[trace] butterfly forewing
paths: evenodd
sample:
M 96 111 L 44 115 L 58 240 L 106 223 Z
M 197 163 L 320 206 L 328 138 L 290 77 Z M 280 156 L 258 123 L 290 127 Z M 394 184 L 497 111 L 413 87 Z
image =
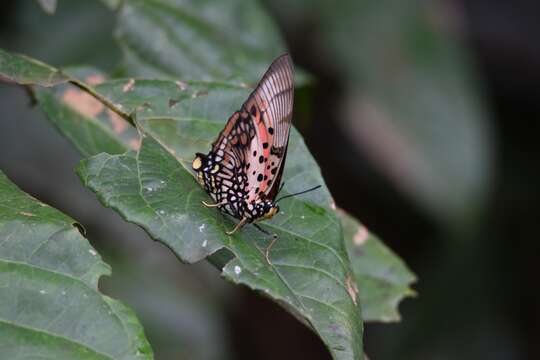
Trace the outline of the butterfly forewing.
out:
M 292 118 L 294 90 L 294 77 L 292 63 L 288 55 L 284 55 L 274 61 L 256 88 L 242 107 L 243 111 L 251 115 L 256 133 L 256 137 L 251 141 L 250 152 L 246 157 L 250 166 L 247 170 L 248 188 L 248 201 L 253 201 L 260 197 L 267 198 L 273 198 L 279 185 L 279 178 L 283 169 Z

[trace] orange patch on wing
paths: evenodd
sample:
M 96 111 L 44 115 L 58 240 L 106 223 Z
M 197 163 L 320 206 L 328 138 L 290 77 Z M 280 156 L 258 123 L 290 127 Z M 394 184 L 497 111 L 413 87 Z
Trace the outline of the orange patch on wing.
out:
M 270 135 L 268 132 L 267 126 L 264 121 L 260 120 L 257 125 L 259 134 L 259 140 L 261 144 L 268 143 L 269 146 L 266 147 L 266 149 L 261 145 L 262 150 L 262 154 L 265 159 L 269 159 L 271 146 Z M 261 192 L 265 192 L 268 187 L 268 181 L 262 181 L 259 187 Z M 263 171 L 266 175 L 269 172 L 265 170 Z M 264 163 L 264 168 L 266 168 L 266 163 Z
M 269 138 L 269 134 L 265 124 L 262 120 L 256 125 L 258 126 L 259 134 L 259 139 L 261 143 L 261 144 L 268 143 L 270 145 Z M 263 154 L 265 158 L 268 158 L 270 154 L 270 147 L 269 145 L 266 149 L 263 149 Z

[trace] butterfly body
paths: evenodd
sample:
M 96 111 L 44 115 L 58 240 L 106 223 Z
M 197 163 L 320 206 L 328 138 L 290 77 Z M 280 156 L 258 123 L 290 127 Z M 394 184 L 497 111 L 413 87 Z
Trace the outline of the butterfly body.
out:
M 237 172 L 238 175 L 228 180 L 215 175 L 218 172 L 222 165 L 215 161 L 221 157 L 211 153 L 204 155 L 199 153 L 194 161 L 195 165 L 201 164 L 198 174 L 199 183 L 204 187 L 206 191 L 213 199 L 218 209 L 238 219 L 245 219 L 249 223 L 272 217 L 280 209 L 272 200 L 260 198 L 250 201 L 248 198 L 249 193 L 246 189 L 248 186 L 248 181 L 246 176 Z
M 294 87 L 292 61 L 286 53 L 275 60 L 264 75 L 257 86 L 239 110 L 232 114 L 207 155 L 197 153 L 192 165 L 198 180 L 215 203 L 206 205 L 210 207 L 217 207 L 223 212 L 241 220 L 234 231 L 245 224 L 271 218 L 280 210 L 275 201 L 279 189 L 284 167 L 292 118 Z

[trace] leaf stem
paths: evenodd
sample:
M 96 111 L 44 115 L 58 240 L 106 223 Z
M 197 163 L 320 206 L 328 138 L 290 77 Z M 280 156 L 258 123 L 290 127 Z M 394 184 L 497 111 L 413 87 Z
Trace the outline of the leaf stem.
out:
M 133 126 L 135 126 L 135 123 L 131 115 L 119 108 L 119 107 L 97 92 L 91 87 L 85 83 L 81 81 L 74 78 L 70 77 L 69 82 L 78 87 L 82 90 L 88 93 L 101 102 L 112 111 L 119 115 Z

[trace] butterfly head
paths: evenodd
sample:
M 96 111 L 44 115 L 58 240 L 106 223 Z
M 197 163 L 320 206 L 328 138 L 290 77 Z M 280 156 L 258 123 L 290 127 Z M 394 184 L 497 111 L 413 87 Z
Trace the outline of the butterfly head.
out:
M 203 186 L 204 186 L 204 179 L 203 168 L 205 165 L 206 160 L 206 156 L 205 155 L 200 153 L 196 153 L 196 156 L 192 163 L 192 167 L 193 169 L 196 173 L 198 182 Z
M 279 206 L 272 201 L 270 200 L 264 200 L 264 201 L 260 203 L 261 209 L 260 214 L 262 214 L 260 218 L 260 220 L 266 220 L 271 218 L 280 211 Z

